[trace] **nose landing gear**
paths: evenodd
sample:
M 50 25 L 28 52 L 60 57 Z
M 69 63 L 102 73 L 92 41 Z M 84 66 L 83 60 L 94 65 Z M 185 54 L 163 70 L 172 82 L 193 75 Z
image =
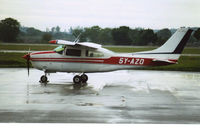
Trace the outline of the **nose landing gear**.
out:
M 86 74 L 82 74 L 81 76 L 78 75 L 74 76 L 73 81 L 75 84 L 84 83 L 86 83 L 88 79 L 88 76 Z
M 45 75 L 42 75 L 39 82 L 42 83 L 47 83 L 48 81 L 48 79 L 46 75 L 47 75 L 45 72 Z

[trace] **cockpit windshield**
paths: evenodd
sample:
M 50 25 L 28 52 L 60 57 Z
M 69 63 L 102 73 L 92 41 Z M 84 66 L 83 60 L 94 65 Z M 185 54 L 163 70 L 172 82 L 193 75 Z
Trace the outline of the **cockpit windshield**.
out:
M 63 45 L 59 45 L 58 47 L 54 49 L 55 52 L 61 54 L 62 54 L 65 48 Z

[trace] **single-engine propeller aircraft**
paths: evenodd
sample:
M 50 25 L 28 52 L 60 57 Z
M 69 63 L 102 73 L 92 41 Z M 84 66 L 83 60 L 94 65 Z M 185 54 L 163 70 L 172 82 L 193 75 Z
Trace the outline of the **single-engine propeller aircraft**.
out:
M 61 45 L 51 51 L 46 51 L 34 52 L 26 54 L 23 58 L 27 59 L 28 75 L 29 73 L 29 61 L 31 61 L 32 65 L 37 69 L 44 71 L 45 75 L 41 76 L 40 82 L 44 83 L 48 81 L 47 76 L 48 73 L 63 72 L 68 72 L 79 73 L 78 75 L 74 76 L 73 81 L 75 83 L 84 83 L 88 81 L 88 77 L 85 73 L 101 72 L 105 72 L 119 70 L 129 70 L 134 69 L 140 67 L 157 66 L 168 65 L 177 63 L 181 53 L 183 50 L 192 32 L 192 30 L 188 28 L 179 28 L 162 46 L 156 49 L 150 51 L 146 51 L 131 53 L 116 53 L 111 51 L 104 48 L 99 44 L 87 42 L 76 42 L 78 41 L 73 42 L 62 40 L 53 40 L 49 43 Z

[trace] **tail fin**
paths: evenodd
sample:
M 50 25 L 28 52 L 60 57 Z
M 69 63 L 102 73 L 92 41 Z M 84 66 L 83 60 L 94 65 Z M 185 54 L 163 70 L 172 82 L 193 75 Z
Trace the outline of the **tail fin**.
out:
M 145 51 L 133 53 L 132 55 L 136 55 L 138 54 L 142 55 L 142 54 L 146 56 L 151 57 L 155 59 L 155 61 L 167 61 L 167 62 L 172 60 L 176 60 L 177 61 L 179 59 L 180 55 L 182 52 L 187 42 L 188 41 L 193 30 L 192 30 L 188 28 L 179 28 L 162 46 L 156 49 L 149 51 Z
M 188 28 L 179 28 L 164 44 L 160 47 L 154 50 L 148 51 L 138 52 L 135 54 L 179 54 L 179 56 L 182 52 L 187 42 L 188 41 L 193 30 L 192 30 Z
M 160 47 L 152 51 L 152 52 L 157 53 L 166 53 L 177 54 L 181 54 L 181 53 L 183 50 L 187 42 L 188 41 L 193 30 L 192 30 L 188 28 L 179 28 L 164 44 Z

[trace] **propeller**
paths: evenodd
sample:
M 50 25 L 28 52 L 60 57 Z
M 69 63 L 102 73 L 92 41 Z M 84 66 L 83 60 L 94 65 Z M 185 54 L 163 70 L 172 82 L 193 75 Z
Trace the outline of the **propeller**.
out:
M 30 50 L 29 48 L 28 54 L 24 55 L 23 58 L 27 60 L 27 65 L 28 77 L 29 75 L 30 62 Z

